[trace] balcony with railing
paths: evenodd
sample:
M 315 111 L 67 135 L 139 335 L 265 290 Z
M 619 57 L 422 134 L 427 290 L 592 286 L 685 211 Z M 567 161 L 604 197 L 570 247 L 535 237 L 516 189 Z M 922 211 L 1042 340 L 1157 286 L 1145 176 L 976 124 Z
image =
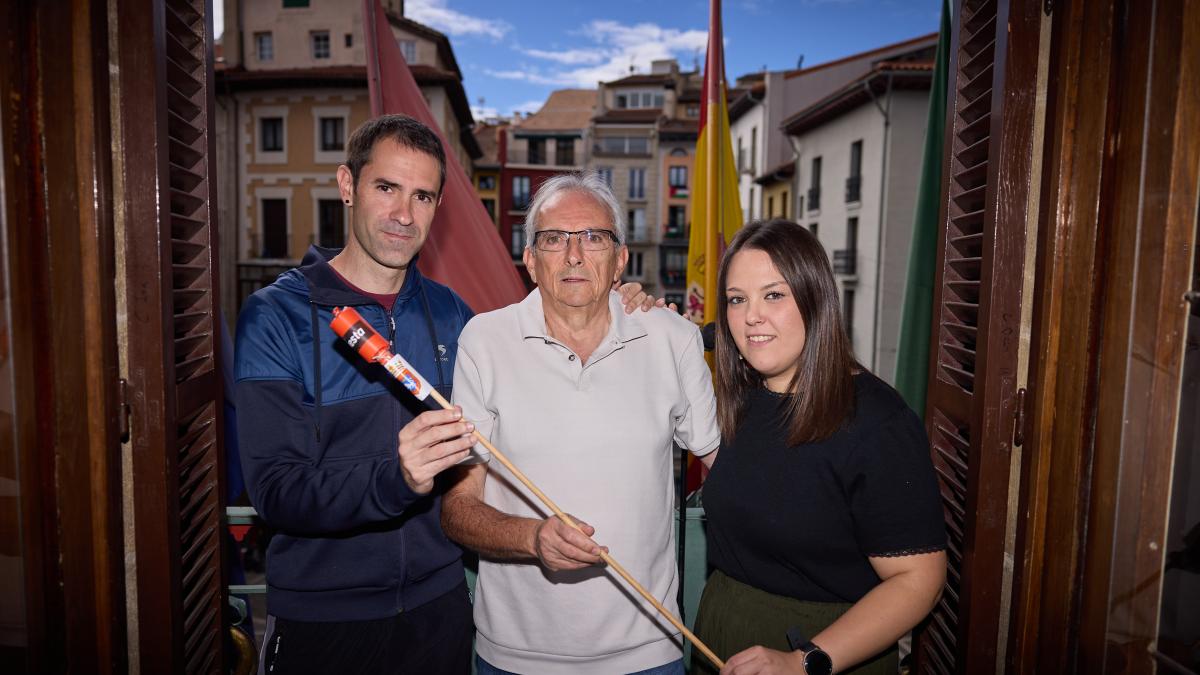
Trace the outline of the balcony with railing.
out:
M 851 276 L 856 274 L 857 249 L 840 249 L 833 252 L 833 270 L 835 274 Z
M 593 147 L 593 154 L 599 156 L 647 156 L 651 154 L 649 137 L 641 136 L 608 136 L 596 138 Z
M 296 266 L 297 261 L 281 259 L 262 259 L 260 260 L 243 260 L 237 262 L 238 288 L 238 307 L 239 311 L 246 298 L 259 289 L 273 283 L 280 274 Z
M 820 197 L 821 191 L 819 187 L 812 187 L 807 192 L 807 205 L 808 211 L 820 211 Z
M 861 201 L 861 176 L 851 176 L 846 179 L 845 188 L 845 199 L 846 203 L 856 203 Z

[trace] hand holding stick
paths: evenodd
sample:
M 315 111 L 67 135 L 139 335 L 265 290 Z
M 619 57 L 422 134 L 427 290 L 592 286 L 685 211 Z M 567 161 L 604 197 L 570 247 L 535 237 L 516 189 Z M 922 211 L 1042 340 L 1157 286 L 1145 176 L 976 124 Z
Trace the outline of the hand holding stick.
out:
M 416 397 L 422 400 L 431 397 L 444 408 L 449 409 L 453 406 L 438 392 L 408 363 L 399 354 L 393 354 L 387 341 L 381 336 L 351 307 L 335 309 L 331 328 L 367 361 L 381 364 Z M 669 621 L 700 651 L 720 669 L 725 665 L 715 654 L 607 552 L 602 550 L 599 556 L 663 616 Z M 498 449 L 477 430 L 471 434 L 556 516 L 569 526 L 583 534 L 582 528 L 535 485 Z

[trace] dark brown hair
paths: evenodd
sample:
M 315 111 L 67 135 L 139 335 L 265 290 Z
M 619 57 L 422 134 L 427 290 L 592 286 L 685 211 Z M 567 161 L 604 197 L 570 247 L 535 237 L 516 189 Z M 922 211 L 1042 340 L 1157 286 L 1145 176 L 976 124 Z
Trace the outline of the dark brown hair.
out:
M 438 192 L 440 196 L 444 186 L 446 171 L 446 161 L 443 146 L 437 134 L 426 125 L 409 116 L 401 114 L 389 114 L 370 119 L 355 130 L 349 139 L 346 165 L 350 171 L 355 189 L 362 169 L 370 160 L 375 145 L 382 139 L 389 138 L 403 146 L 428 155 L 436 159 L 440 171 Z
M 750 222 L 738 232 L 722 258 L 717 284 L 716 387 L 719 421 L 724 443 L 731 442 L 743 417 L 747 400 L 754 389 L 763 386 L 762 376 L 741 358 L 729 326 L 726 291 L 728 269 L 733 257 L 746 248 L 764 251 L 789 287 L 803 320 L 806 336 L 796 372 L 789 386 L 786 411 L 789 446 L 823 440 L 838 430 L 853 412 L 854 400 L 853 371 L 861 368 L 855 360 L 843 324 L 836 285 L 827 255 L 816 237 L 801 225 L 784 219 Z

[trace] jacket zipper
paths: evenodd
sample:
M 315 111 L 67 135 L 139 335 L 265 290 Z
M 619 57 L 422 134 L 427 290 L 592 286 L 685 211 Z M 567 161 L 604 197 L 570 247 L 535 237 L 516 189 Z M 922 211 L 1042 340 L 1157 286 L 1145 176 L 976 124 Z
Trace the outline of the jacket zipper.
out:
M 400 538 L 399 560 L 400 564 L 400 578 L 397 590 L 397 606 L 400 612 L 404 612 L 404 588 L 407 575 L 406 571 L 407 563 L 406 538 L 402 527 L 396 532 Z M 396 324 L 394 314 L 394 306 L 392 312 L 388 312 L 389 331 L 388 340 L 389 346 L 395 354 L 395 344 Z M 393 429 L 395 433 L 399 434 L 399 426 L 397 418 L 399 405 L 398 401 L 393 401 Z

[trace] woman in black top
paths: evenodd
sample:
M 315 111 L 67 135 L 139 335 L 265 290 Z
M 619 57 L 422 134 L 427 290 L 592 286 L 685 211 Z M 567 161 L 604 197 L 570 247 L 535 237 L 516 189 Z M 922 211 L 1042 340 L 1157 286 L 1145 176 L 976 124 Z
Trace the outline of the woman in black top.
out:
M 896 641 L 926 616 L 938 599 L 946 575 L 945 533 L 937 484 L 922 423 L 893 389 L 856 363 L 842 322 L 835 282 L 824 249 L 808 230 L 787 220 L 750 223 L 738 233 L 724 257 L 719 275 L 716 388 L 723 443 L 704 488 L 709 560 L 715 570 L 703 593 L 695 632 L 728 663 L 722 674 L 865 672 L 896 673 Z

